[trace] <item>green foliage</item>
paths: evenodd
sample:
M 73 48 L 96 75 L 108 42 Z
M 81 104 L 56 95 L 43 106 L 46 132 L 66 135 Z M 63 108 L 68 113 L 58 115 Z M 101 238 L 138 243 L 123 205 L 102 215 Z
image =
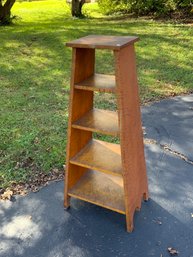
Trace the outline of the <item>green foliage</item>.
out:
M 137 13 L 139 15 L 158 14 L 156 15 L 167 14 L 168 14 L 176 9 L 175 0 L 146 0 L 148 1 L 143 0 L 139 0 L 137 1 L 132 1 L 131 12 Z
M 129 12 L 127 11 L 131 9 L 131 3 L 129 1 L 125 0 L 98 0 L 98 4 L 102 12 L 103 13 L 108 15 L 113 13 L 120 12 Z
M 172 13 L 170 12 L 179 11 L 186 13 L 190 13 L 192 9 L 192 4 L 190 0 L 119 0 L 121 1 L 115 0 L 99 0 L 99 6 L 104 14 L 110 14 L 118 12 L 121 12 L 134 13 L 138 15 L 146 15 L 150 14 L 159 15 L 166 15 Z

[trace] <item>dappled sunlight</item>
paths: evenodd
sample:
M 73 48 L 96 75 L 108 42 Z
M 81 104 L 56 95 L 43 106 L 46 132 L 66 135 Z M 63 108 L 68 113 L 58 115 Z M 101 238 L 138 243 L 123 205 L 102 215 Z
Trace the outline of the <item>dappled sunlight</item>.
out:
M 96 5 L 84 5 L 85 10 L 91 18 L 81 19 L 71 19 L 69 5 L 64 1 L 52 1 L 18 2 L 13 6 L 13 14 L 20 17 L 13 26 L 2 27 L 0 33 L 2 51 L 0 53 L 0 72 L 2 120 L 3 128 L 2 133 L 3 163 L 3 176 L 8 181 L 15 174 L 25 174 L 30 175 L 30 168 L 19 173 L 15 168 L 16 163 L 31 157 L 38 169 L 49 172 L 53 167 L 61 168 L 65 160 L 65 155 L 68 108 L 72 53 L 70 48 L 65 47 L 65 43 L 76 38 L 92 34 L 123 35 L 123 36 L 134 35 L 139 36 L 140 40 L 136 45 L 137 64 L 141 103 L 158 100 L 165 97 L 182 93 L 188 93 L 191 89 L 191 53 L 190 49 L 191 43 L 191 28 L 186 25 L 174 24 L 141 19 L 114 17 L 101 17 L 93 18 L 91 13 L 96 11 Z M 97 51 L 96 57 L 96 71 L 100 73 L 114 74 L 113 54 L 106 51 Z M 116 110 L 116 98 L 110 95 L 96 94 L 95 103 L 98 108 Z M 33 145 L 35 136 L 41 139 L 39 144 Z M 17 140 L 17 133 L 12 132 L 17 129 L 21 140 Z M 50 145 L 52 150 L 48 152 L 44 149 L 50 149 Z M 4 174 L 5 169 L 11 171 Z
M 191 215 L 193 203 L 192 194 L 192 186 L 190 182 L 193 178 L 193 173 L 190 172 L 191 168 L 191 164 L 185 163 L 180 159 L 170 153 L 164 151 L 159 145 L 159 143 L 155 144 L 146 144 L 146 161 L 148 173 L 150 197 L 158 204 L 172 215 L 182 223 L 187 224 L 187 222 L 191 222 Z
M 1 253 L 3 249 L 3 253 L 5 257 L 10 251 L 12 251 L 16 254 L 20 255 L 24 253 L 26 247 L 33 247 L 41 237 L 42 235 L 42 230 L 40 226 L 37 222 L 33 221 L 30 215 L 18 215 L 14 216 L 13 216 L 11 220 L 6 221 L 6 217 L 4 217 L 4 221 L 2 225 L 1 224 L 0 239 L 0 243 Z M 17 243 L 18 239 L 20 242 L 20 244 Z
M 22 45 L 20 42 L 21 41 L 14 41 L 16 42 L 12 41 L 10 42 L 5 42 L 4 48 L 5 47 L 6 48 L 10 48 L 8 49 L 12 48 L 16 49 Z
M 88 251 L 84 248 L 86 247 L 81 247 L 75 242 L 73 242 L 71 238 L 64 240 L 64 242 L 59 244 L 59 245 L 55 246 L 54 245 L 52 250 L 44 257 L 54 257 L 52 256 L 63 257 L 64 255 L 64 251 L 66 256 L 77 257 L 82 257 L 87 255 L 88 253 Z M 89 252 L 89 256 L 92 256 L 91 252 L 90 254 Z
M 169 96 L 173 91 L 177 93 L 186 92 L 190 87 L 188 83 L 191 72 L 191 66 L 189 60 L 191 60 L 191 51 L 187 51 L 188 47 L 191 43 L 187 33 L 189 28 L 185 25 L 183 31 L 179 25 L 159 23 L 154 21 L 148 21 L 133 19 L 111 21 L 107 21 L 98 19 L 93 20 L 91 19 L 84 20 L 77 19 L 73 20 L 63 13 L 60 3 L 54 6 L 59 11 L 59 16 L 54 18 L 54 10 L 48 12 L 51 17 L 44 17 L 44 23 L 38 23 L 38 17 L 33 24 L 29 23 L 27 26 L 23 25 L 22 30 L 23 40 L 29 35 L 24 36 L 33 27 L 35 31 L 32 31 L 31 37 L 35 36 L 36 40 L 32 42 L 33 58 L 28 63 L 38 69 L 44 69 L 49 66 L 54 66 L 50 63 L 57 57 L 61 64 L 59 68 L 64 67 L 65 77 L 69 72 L 69 68 L 65 69 L 70 62 L 71 56 L 70 50 L 64 52 L 65 42 L 75 38 L 89 34 L 93 34 L 134 35 L 138 35 L 141 40 L 136 46 L 139 71 L 139 81 L 141 87 L 146 87 L 155 99 L 161 95 Z M 107 56 L 103 53 L 100 57 L 100 62 L 102 65 L 97 66 L 102 70 L 112 72 L 110 63 L 104 68 L 103 63 Z M 20 30 L 20 25 L 12 32 L 16 35 Z M 160 66 L 163 64 L 168 66 L 168 72 Z M 23 3 L 18 5 L 17 9 L 22 9 Z M 24 55 L 27 55 L 29 50 L 24 49 Z M 172 70 L 178 70 L 174 76 Z M 148 90 L 141 91 L 148 95 Z M 45 51 L 47 56 L 40 54 Z M 169 34 L 164 32 L 169 29 Z M 177 52 L 173 56 L 171 52 Z M 162 63 L 158 61 L 161 57 Z M 46 78 L 49 75 L 45 73 Z M 45 25 L 49 22 L 49 26 Z M 53 3 L 50 0 L 50 5 Z M 51 37 L 53 42 L 50 42 Z M 33 14 L 33 7 L 31 11 Z M 112 26 L 109 26 L 110 22 Z M 44 48 L 45 44 L 46 52 Z M 24 57 L 24 61 L 27 59 Z M 22 65 L 20 63 L 18 67 Z
M 59 209 L 63 209 L 62 208 L 63 191 L 58 191 L 51 197 L 48 196 L 44 198 L 40 197 L 36 198 L 36 194 L 33 194 L 29 197 L 19 197 L 16 202 L 4 201 L 6 202 L 0 202 L 0 227 L 1 225 L 0 234 L 0 256 L 9 256 L 12 252 L 12 255 L 20 255 L 25 256 L 25 252 L 30 250 L 36 248 L 36 245 L 41 244 L 41 240 L 48 234 L 50 237 L 49 231 L 55 229 L 52 222 L 61 220 L 64 224 L 68 221 L 69 217 L 68 213 L 63 217 L 59 217 L 55 215 L 56 208 L 51 208 L 52 203 L 48 199 L 54 197 L 56 204 L 60 203 Z M 51 219 L 53 221 L 50 223 Z
M 193 96 L 191 95 L 189 96 L 183 96 L 181 97 L 184 102 L 192 103 L 193 101 Z
M 143 124 L 146 128 L 147 137 L 155 140 L 163 145 L 167 145 L 173 150 L 185 155 L 188 159 L 193 160 L 192 143 L 191 139 L 193 135 L 192 121 L 191 123 L 192 117 L 191 105 L 193 99 L 192 94 L 188 96 L 180 96 L 169 100 L 165 100 L 162 102 L 146 107 L 146 109 L 142 108 L 142 111 L 144 114 Z M 145 124 L 149 124 L 147 127 Z
M 3 223 L 3 229 L 0 236 L 0 256 L 40 256 L 51 257 L 57 255 L 58 257 L 69 256 L 90 257 L 107 256 L 111 253 L 116 256 L 123 256 L 129 252 L 134 256 L 144 257 L 154 253 L 160 256 L 170 245 L 175 246 L 182 256 L 190 256 L 191 252 L 192 240 L 191 214 L 192 210 L 192 195 L 184 193 L 190 189 L 192 193 L 192 187 L 186 187 L 188 182 L 190 186 L 191 177 L 186 178 L 187 171 L 183 170 L 184 175 L 181 179 L 181 185 L 177 181 L 173 188 L 172 186 L 177 174 L 172 168 L 174 159 L 166 160 L 166 156 L 160 159 L 161 152 L 157 147 L 148 145 L 148 151 L 146 155 L 149 179 L 150 196 L 150 200 L 142 205 L 141 211 L 135 214 L 135 229 L 132 234 L 128 234 L 125 230 L 125 216 L 79 200 L 72 200 L 71 207 L 68 211 L 63 211 L 63 182 L 57 183 L 53 183 L 36 193 L 31 194 L 25 197 L 19 197 L 15 203 L 10 203 L 8 208 L 4 208 L 5 211 L 2 217 L 7 221 Z M 183 165 L 181 167 L 180 161 L 177 166 L 181 169 Z M 159 176 L 155 177 L 155 169 Z M 156 222 L 161 221 L 161 226 Z
M 3 225 L 1 228 L 0 236 L 2 235 L 5 237 L 10 238 L 14 237 L 17 238 L 21 238 L 23 241 L 26 237 L 30 236 L 33 237 L 37 239 L 41 236 L 41 232 L 39 229 L 38 225 L 34 223 L 31 219 L 31 216 L 22 215 L 18 215 L 20 216 L 15 217 L 8 223 Z M 4 223 L 6 223 L 5 221 Z
M 9 201 L 6 201 L 3 206 L 4 207 L 0 208 L 0 215 L 3 215 L 0 217 L 4 217 L 4 215 L 5 211 L 9 209 L 12 205 L 13 204 Z M 2 220 L 1 221 L 2 223 Z
M 54 0 L 50 0 L 46 1 L 33 1 L 32 5 L 31 2 L 19 2 L 13 6 L 13 13 L 24 19 L 24 23 L 32 20 L 36 20 L 40 22 L 44 20 L 45 23 L 46 19 L 49 24 L 49 12 L 52 8 L 52 11 L 55 15 L 56 17 L 61 18 L 66 15 L 70 16 L 70 8 L 66 1 L 57 1 L 57 5 L 56 5 Z

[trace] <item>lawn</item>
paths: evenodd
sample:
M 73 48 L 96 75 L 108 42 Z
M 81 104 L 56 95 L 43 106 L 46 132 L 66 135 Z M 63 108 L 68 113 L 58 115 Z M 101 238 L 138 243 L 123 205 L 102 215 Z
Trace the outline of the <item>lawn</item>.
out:
M 1 91 L 0 100 L 1 104 L 0 135 L 0 153 L 1 157 L 0 178 L 0 188 L 9 186 L 12 182 L 25 181 L 34 173 L 41 172 L 49 172 L 55 169 L 61 170 L 65 161 L 65 146 L 66 148 L 70 72 L 71 66 L 71 49 L 65 47 L 65 42 L 90 34 L 125 35 L 136 35 L 140 37 L 140 42 L 136 44 L 137 62 L 141 103 L 144 104 L 151 101 L 156 101 L 166 97 L 186 93 L 193 91 L 192 77 L 193 57 L 191 50 L 193 43 L 193 31 L 190 25 L 139 19 L 133 19 L 117 17 L 105 17 L 100 14 L 96 4 L 86 4 L 84 8 L 87 19 L 71 19 L 69 6 L 64 1 L 54 0 L 55 1 L 16 2 L 12 13 L 18 17 L 14 25 L 7 27 L 0 27 L 0 83 Z M 113 74 L 113 61 L 112 54 L 106 51 L 98 51 L 96 70 L 101 73 Z M 108 94 L 96 94 L 96 107 L 115 109 L 116 102 L 113 96 Z

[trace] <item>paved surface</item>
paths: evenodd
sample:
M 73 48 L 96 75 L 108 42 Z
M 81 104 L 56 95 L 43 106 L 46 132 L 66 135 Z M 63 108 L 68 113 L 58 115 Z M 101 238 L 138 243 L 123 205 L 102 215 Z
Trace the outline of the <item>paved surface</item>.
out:
M 193 166 L 191 162 L 193 158 L 193 95 L 161 101 L 143 109 L 143 119 L 147 134 L 146 138 L 154 138 L 153 144 L 146 144 L 145 149 L 149 183 L 149 189 L 151 198 L 149 202 L 143 203 L 141 211 L 135 214 L 135 231 L 129 235 L 125 230 L 125 220 L 124 216 L 79 200 L 73 200 L 69 211 L 63 211 L 63 182 L 53 183 L 36 193 L 32 193 L 25 197 L 17 197 L 15 202 L 0 202 L 0 257 L 64 257 L 68 256 L 75 257 L 112 257 L 116 256 L 139 257 L 155 256 L 160 257 L 170 256 L 166 248 L 172 247 L 179 251 L 179 257 L 193 257 L 193 207 Z M 171 151 L 164 150 L 163 144 L 169 145 Z M 188 158 L 183 160 L 176 152 Z M 184 161 L 188 159 L 190 162 Z

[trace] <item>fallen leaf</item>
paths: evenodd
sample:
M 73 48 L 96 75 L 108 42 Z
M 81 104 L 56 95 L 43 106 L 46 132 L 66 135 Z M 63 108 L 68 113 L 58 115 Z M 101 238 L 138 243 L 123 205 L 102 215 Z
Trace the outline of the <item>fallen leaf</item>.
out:
M 49 181 L 58 181 L 63 179 L 64 177 L 64 171 L 63 169 L 59 170 L 58 168 L 53 168 L 53 169 L 50 173 L 38 172 L 34 174 L 29 178 L 27 182 L 17 182 L 19 183 L 14 182 L 8 187 L 10 188 L 4 188 L 6 189 L 0 187 L 0 199 L 2 200 L 6 200 L 15 201 L 14 195 L 19 195 L 24 196 L 29 192 L 38 192 L 42 186 L 47 186 Z M 33 163 L 33 158 L 29 157 L 22 163 L 17 162 L 16 167 L 29 166 Z
M 11 200 L 13 193 L 13 191 L 9 190 L 5 191 L 1 196 L 1 199 L 6 200 Z
M 161 225 L 162 225 L 162 222 L 159 220 L 153 220 L 153 222 L 158 224 Z
M 22 196 L 23 196 L 27 195 L 27 191 L 23 190 L 25 191 L 17 192 Z
M 153 139 L 148 138 L 144 138 L 144 143 L 147 144 L 155 144 L 156 146 L 157 142 L 157 141 Z
M 31 187 L 32 192 L 38 192 L 39 190 L 39 188 L 37 186 L 33 185 Z
M 168 247 L 168 252 L 169 252 L 171 256 L 176 255 L 178 255 L 179 252 L 175 249 L 171 247 Z

